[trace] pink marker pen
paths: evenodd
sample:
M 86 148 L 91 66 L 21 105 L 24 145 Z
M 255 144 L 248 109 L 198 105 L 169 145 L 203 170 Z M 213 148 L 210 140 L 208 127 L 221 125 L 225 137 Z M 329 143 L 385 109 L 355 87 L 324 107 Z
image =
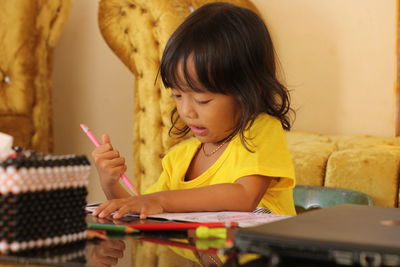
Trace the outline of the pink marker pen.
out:
M 100 146 L 100 143 L 94 135 L 85 124 L 80 124 L 80 126 L 84 132 L 85 132 L 88 137 L 93 143 L 96 147 Z M 129 179 L 125 174 L 121 174 L 120 177 L 126 185 L 134 194 L 138 196 L 139 194 L 135 188 L 135 186 L 131 183 Z

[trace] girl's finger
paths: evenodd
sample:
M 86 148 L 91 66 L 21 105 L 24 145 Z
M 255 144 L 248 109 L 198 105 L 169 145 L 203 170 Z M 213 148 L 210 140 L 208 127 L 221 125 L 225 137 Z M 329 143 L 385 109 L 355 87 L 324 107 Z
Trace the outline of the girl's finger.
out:
M 137 204 L 132 197 L 130 197 L 124 199 L 124 203 L 117 211 L 113 217 L 113 218 L 118 219 L 122 217 L 126 214 L 132 212 L 137 212 Z
M 114 219 L 119 219 L 121 218 L 126 214 L 130 212 L 132 212 L 132 211 L 129 207 L 128 205 L 125 205 L 123 206 L 117 211 L 116 212 L 113 216 Z
M 96 149 L 100 150 L 97 152 L 99 153 L 95 155 L 97 159 L 102 159 L 110 160 L 119 158 L 119 154 L 112 150 L 106 149 L 102 148 L 104 147 L 100 147 Z M 100 151 L 101 150 L 103 151 Z
M 146 207 L 142 207 L 140 211 L 140 219 L 146 219 L 148 215 L 148 211 L 147 211 Z
M 107 204 L 107 202 L 105 202 L 103 203 L 96 208 L 95 210 L 92 214 L 93 216 L 97 216 L 105 207 Z
M 109 166 L 112 167 L 116 167 L 123 166 L 125 164 L 125 160 L 122 156 L 121 158 L 115 158 L 110 160 L 109 162 Z
M 98 216 L 101 218 L 107 217 L 109 214 L 118 209 L 119 205 L 118 203 L 121 201 L 117 200 L 114 200 L 108 201 L 103 204 L 105 204 L 104 206 L 100 205 L 98 209 L 101 208 L 103 209 L 99 211 Z M 97 209 L 96 210 L 97 212 Z
M 140 217 L 139 215 L 140 219 L 144 219 L 143 220 L 147 218 L 147 214 L 145 213 L 140 213 Z
M 98 147 L 94 149 L 94 152 L 97 153 L 102 153 L 106 152 L 111 151 L 113 150 L 112 145 L 109 143 L 104 143 L 106 144 L 102 144 Z
M 111 144 L 111 140 L 109 135 L 107 134 L 103 134 L 102 137 L 102 142 L 103 144 L 107 143 Z

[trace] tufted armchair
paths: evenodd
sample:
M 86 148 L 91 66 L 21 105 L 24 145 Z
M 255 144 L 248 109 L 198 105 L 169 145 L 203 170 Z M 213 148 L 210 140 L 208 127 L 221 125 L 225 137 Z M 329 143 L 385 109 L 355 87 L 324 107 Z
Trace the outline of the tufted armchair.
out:
M 0 97 L 0 131 L 13 136 L 15 145 L 31 148 L 44 152 L 51 152 L 53 143 L 52 135 L 51 74 L 52 50 L 58 39 L 69 12 L 70 0 L 54 0 L 50 1 L 42 0 L 5 0 L 0 2 Z
M 189 13 L 191 9 L 213 1 L 207 0 L 101 0 L 99 8 L 99 24 L 102 35 L 109 46 L 135 76 L 133 122 L 134 120 L 133 133 L 134 161 L 133 165 L 135 181 L 141 192 L 157 180 L 162 170 L 161 160 L 166 150 L 181 140 L 168 137 L 168 131 L 170 127 L 170 113 L 174 104 L 169 91 L 163 87 L 161 79 L 156 79 L 163 49 L 170 35 Z M 247 0 L 230 0 L 224 2 L 229 2 L 256 10 L 253 4 Z

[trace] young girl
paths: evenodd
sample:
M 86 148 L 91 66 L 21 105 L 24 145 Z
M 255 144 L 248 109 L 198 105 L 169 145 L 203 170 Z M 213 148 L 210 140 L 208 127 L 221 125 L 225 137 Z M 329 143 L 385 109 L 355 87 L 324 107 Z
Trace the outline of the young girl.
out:
M 196 137 L 185 141 L 172 148 L 162 160 L 163 171 L 158 181 L 141 196 L 130 196 L 119 183 L 119 175 L 126 170 L 125 162 L 113 148 L 108 135 L 103 135 L 103 144 L 94 150 L 92 154 L 101 180 L 102 187 L 109 200 L 98 207 L 93 215 L 104 217 L 115 211 L 114 218 L 120 218 L 128 212 L 137 212 L 143 219 L 148 215 L 167 212 L 226 211 L 252 211 L 257 207 L 264 207 L 277 214 L 295 214 L 293 200 L 294 170 L 285 139 L 284 130 L 289 130 L 291 125 L 287 114 L 291 111 L 288 90 L 277 80 L 273 45 L 268 30 L 260 17 L 250 10 L 225 3 L 212 3 L 203 6 L 192 13 L 176 30 L 170 38 L 163 53 L 160 69 L 162 80 L 166 88 L 170 88 L 176 104 L 171 116 L 172 126 L 169 133 L 184 136 L 190 133 Z

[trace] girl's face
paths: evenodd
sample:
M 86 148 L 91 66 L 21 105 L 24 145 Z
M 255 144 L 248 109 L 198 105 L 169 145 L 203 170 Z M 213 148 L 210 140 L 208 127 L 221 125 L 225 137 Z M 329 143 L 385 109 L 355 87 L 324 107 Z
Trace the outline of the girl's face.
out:
M 200 92 L 195 92 L 188 86 L 181 86 L 183 89 L 172 89 L 172 93 L 174 98 L 179 116 L 191 130 L 194 135 L 203 143 L 215 143 L 219 142 L 231 134 L 239 119 L 239 105 L 233 96 L 214 93 L 208 91 Z M 195 77 L 194 65 L 192 61 L 188 59 L 187 64 L 188 71 L 191 77 Z M 183 75 L 180 66 L 178 66 L 178 70 L 180 70 L 179 77 L 183 77 Z

